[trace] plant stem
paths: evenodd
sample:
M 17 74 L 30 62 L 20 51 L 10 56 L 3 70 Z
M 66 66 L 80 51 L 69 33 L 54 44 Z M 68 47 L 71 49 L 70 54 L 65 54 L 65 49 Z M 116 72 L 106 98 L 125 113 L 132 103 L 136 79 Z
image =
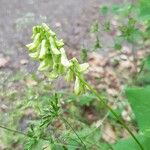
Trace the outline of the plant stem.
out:
M 84 146 L 85 148 L 85 150 L 86 150 L 86 146 L 82 139 L 80 137 L 76 132 L 75 130 L 65 118 L 59 118 L 62 120 L 68 124 L 68 125 L 73 131 L 78 138 Z
M 76 74 L 82 83 L 87 86 L 88 89 L 94 94 L 95 94 L 95 95 L 98 99 L 99 100 L 103 103 L 106 107 L 116 118 L 120 123 L 128 132 L 133 138 L 135 141 L 139 146 L 141 150 L 144 150 L 143 146 L 141 144 L 129 128 L 125 123 L 119 116 L 106 102 L 98 93 L 93 87 L 82 78 L 80 76 L 77 72 Z

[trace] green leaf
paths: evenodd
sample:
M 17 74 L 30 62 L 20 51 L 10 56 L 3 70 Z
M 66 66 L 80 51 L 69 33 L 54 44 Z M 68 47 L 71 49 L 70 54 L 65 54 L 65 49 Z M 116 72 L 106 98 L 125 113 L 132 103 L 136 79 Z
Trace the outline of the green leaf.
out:
M 91 101 L 92 102 L 95 98 L 95 96 L 91 94 L 85 94 L 80 97 L 80 101 L 79 104 L 82 105 L 89 105 Z
M 126 2 L 126 3 L 118 5 L 113 5 L 112 7 L 112 11 L 113 13 L 119 15 L 117 16 L 121 16 L 125 17 L 129 15 L 133 7 L 132 8 L 132 4 Z
M 129 138 L 127 139 L 121 140 L 117 142 L 118 143 L 114 145 L 113 148 L 115 150 L 141 150 L 141 149 L 137 143 L 135 142 L 133 138 Z M 137 135 L 137 138 L 140 143 L 141 143 L 144 148 L 144 150 L 149 150 L 150 148 L 150 138 L 140 135 Z
M 150 87 L 147 87 L 143 88 L 129 88 L 126 90 L 126 94 L 128 98 L 130 104 L 135 115 L 135 117 L 137 121 L 140 131 L 147 134 L 150 138 L 150 129 L 149 131 L 150 127 Z
M 107 14 L 109 10 L 108 6 L 104 6 L 100 7 L 100 12 L 105 15 L 106 14 Z
M 140 18 L 143 20 L 150 20 L 150 1 L 148 0 L 140 0 L 140 6 L 139 4 L 140 12 Z
M 82 62 L 83 62 L 87 61 L 88 55 L 88 50 L 86 48 L 82 47 L 80 51 L 80 57 Z
M 114 48 L 116 50 L 121 50 L 122 49 L 122 45 L 118 43 L 115 43 Z
M 91 32 L 94 33 L 99 32 L 99 26 L 98 21 L 96 21 L 92 24 L 91 28 Z
M 99 37 L 97 35 L 96 40 L 94 44 L 94 50 L 101 48 L 102 48 L 102 47 Z

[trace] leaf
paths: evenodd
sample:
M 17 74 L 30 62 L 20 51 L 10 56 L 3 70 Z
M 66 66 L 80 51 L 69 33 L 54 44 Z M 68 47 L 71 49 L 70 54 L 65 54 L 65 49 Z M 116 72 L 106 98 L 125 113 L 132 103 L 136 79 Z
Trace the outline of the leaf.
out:
M 142 20 L 149 20 L 150 16 L 150 4 L 149 0 L 140 0 L 140 6 L 139 4 L 140 11 L 140 15 L 139 15 Z
M 92 24 L 91 28 L 91 32 L 94 33 L 99 32 L 99 26 L 98 21 L 96 21 Z
M 137 143 L 135 142 L 133 138 L 129 138 L 127 139 L 118 141 L 117 144 L 116 143 L 113 147 L 114 150 L 141 150 L 141 149 Z M 149 150 L 150 146 L 150 141 L 149 143 L 150 139 L 150 138 L 140 135 L 135 136 L 137 137 L 137 138 L 144 148 L 144 150 Z
M 141 131 L 150 137 L 150 87 L 146 87 L 144 88 L 129 88 L 126 90 L 126 94 L 128 98 L 130 104 L 135 115 L 136 120 L 138 124 L 140 131 Z
M 123 16 L 124 17 L 128 16 L 131 11 L 133 7 L 132 8 L 132 4 L 126 2 L 126 3 L 118 5 L 113 5 L 112 8 L 112 13 L 117 14 L 119 16 Z
M 118 43 L 115 43 L 114 48 L 116 50 L 121 50 L 122 49 L 122 45 Z
M 136 136 L 141 145 L 143 146 L 144 150 L 149 150 L 150 146 L 150 116 L 149 118 L 150 110 L 150 87 L 140 88 L 136 88 L 137 87 L 133 88 L 127 88 L 126 90 L 126 94 L 128 98 L 130 104 L 135 115 L 135 117 L 137 121 L 141 133 L 143 134 L 139 134 Z M 133 138 L 129 138 L 125 140 L 122 140 L 118 141 L 116 145 L 113 146 L 114 150 L 141 150 L 141 149 L 138 144 L 137 144 Z
M 87 61 L 88 55 L 88 50 L 86 48 L 82 47 L 80 51 L 80 57 L 82 62 L 83 62 Z
M 85 94 L 81 96 L 80 99 L 79 103 L 81 106 L 84 105 L 89 105 L 91 101 L 92 102 L 95 98 L 95 96 L 91 94 Z
M 108 6 L 104 6 L 100 7 L 100 12 L 104 15 L 106 15 L 107 14 L 109 10 Z
M 102 46 L 98 36 L 97 35 L 96 40 L 94 46 L 94 50 L 101 48 L 102 48 Z

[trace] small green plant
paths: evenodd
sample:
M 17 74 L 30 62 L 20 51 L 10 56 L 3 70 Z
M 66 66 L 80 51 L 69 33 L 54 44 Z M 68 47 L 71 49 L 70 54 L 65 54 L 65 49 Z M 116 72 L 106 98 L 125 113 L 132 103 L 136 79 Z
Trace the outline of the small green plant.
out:
M 133 138 L 137 143 L 142 150 L 143 150 L 143 147 L 137 139 L 132 132 L 124 122 L 106 102 L 91 85 L 86 82 L 84 78 L 84 74 L 87 70 L 88 69 L 88 65 L 87 63 L 81 64 L 79 64 L 77 59 L 73 58 L 70 60 L 67 59 L 64 48 L 63 49 L 64 44 L 62 40 L 58 40 L 55 33 L 51 30 L 49 28 L 46 24 L 42 24 L 41 26 L 37 26 L 33 27 L 33 36 L 32 34 L 33 43 L 27 45 L 29 52 L 30 57 L 40 62 L 40 65 L 38 69 L 39 70 L 44 72 L 50 80 L 52 80 L 59 77 L 59 76 L 63 75 L 67 81 L 71 81 L 75 80 L 74 91 L 76 94 L 80 94 L 85 92 L 86 90 L 90 90 L 106 107 L 113 114 L 126 130 L 130 133 Z M 54 113 L 56 111 L 54 103 L 51 103 L 52 106 L 54 111 L 50 112 L 58 115 L 58 113 Z M 80 140 L 82 144 L 86 147 L 84 143 L 76 133 L 76 135 Z M 70 129 L 74 130 L 72 127 Z M 67 120 L 62 119 L 65 121 Z

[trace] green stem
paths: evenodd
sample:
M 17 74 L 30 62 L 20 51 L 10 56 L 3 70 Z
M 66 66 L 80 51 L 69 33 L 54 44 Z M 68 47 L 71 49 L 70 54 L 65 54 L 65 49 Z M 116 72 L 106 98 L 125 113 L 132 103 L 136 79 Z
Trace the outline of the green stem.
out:
M 77 134 L 75 130 L 65 118 L 59 118 L 62 120 L 68 124 L 68 125 L 73 131 L 78 138 L 84 146 L 86 150 L 86 145 L 85 144 L 78 134 Z
M 141 144 L 129 128 L 125 123 L 119 116 L 106 102 L 98 93 L 93 87 L 82 78 L 81 79 L 80 74 L 79 76 L 77 72 L 76 74 L 82 83 L 87 86 L 88 89 L 94 94 L 95 94 L 95 95 L 98 99 L 99 100 L 103 103 L 106 107 L 116 118 L 120 123 L 128 132 L 133 138 L 135 141 L 139 146 L 141 150 L 144 150 L 143 146 Z

